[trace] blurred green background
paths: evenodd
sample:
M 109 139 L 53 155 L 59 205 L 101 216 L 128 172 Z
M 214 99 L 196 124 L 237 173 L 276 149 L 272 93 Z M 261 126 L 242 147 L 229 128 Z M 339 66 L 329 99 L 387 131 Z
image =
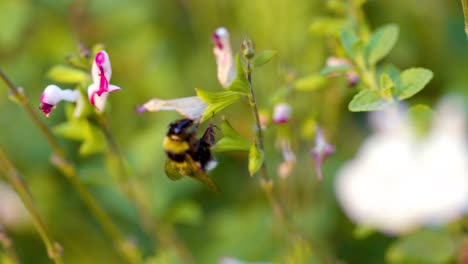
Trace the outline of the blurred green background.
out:
M 195 181 L 187 180 L 172 182 L 164 174 L 164 154 L 161 144 L 169 122 L 178 118 L 178 114 L 169 112 L 136 114 L 134 108 L 153 97 L 170 98 L 195 95 L 194 88 L 198 87 L 213 91 L 221 90 L 216 78 L 216 66 L 212 52 L 211 35 L 218 26 L 229 28 L 233 50 L 239 51 L 241 40 L 248 34 L 255 43 L 257 50 L 272 49 L 280 51 L 274 61 L 255 72 L 254 81 L 258 102 L 261 108 L 271 111 L 275 101 L 271 95 L 286 85 L 283 75 L 284 68 L 292 69 L 299 77 L 320 71 L 328 55 L 325 38 L 312 35 L 308 28 L 315 17 L 329 15 L 324 1 L 316 0 L 244 0 L 230 1 L 224 0 L 102 1 L 0 0 L 0 65 L 16 84 L 24 87 L 33 104 L 38 107 L 41 92 L 51 82 L 45 75 L 52 65 L 65 63 L 64 56 L 76 52 L 78 39 L 88 46 L 103 42 L 111 59 L 113 70 L 112 83 L 123 88 L 108 97 L 111 104 L 110 121 L 115 136 L 130 166 L 132 174 L 156 221 L 173 228 L 198 263 L 216 263 L 223 255 L 251 261 L 276 261 L 280 263 L 295 263 L 294 255 L 307 254 L 323 263 L 384 263 L 386 249 L 393 239 L 377 234 L 361 240 L 353 238 L 353 226 L 342 213 L 334 198 L 333 181 L 336 170 L 351 157 L 367 133 L 365 114 L 348 112 L 346 105 L 355 91 L 349 91 L 343 104 L 322 103 L 323 98 L 333 97 L 325 87 L 319 91 L 297 93 L 293 116 L 300 120 L 305 117 L 326 116 L 325 112 L 340 112 L 340 119 L 335 122 L 324 120 L 332 125 L 330 137 L 338 152 L 325 163 L 323 182 L 316 181 L 310 150 L 314 144 L 312 135 L 302 135 L 293 145 L 298 152 L 298 167 L 287 181 L 278 181 L 280 198 L 291 221 L 297 226 L 307 243 L 292 243 L 282 233 L 258 184 L 259 178 L 248 177 L 247 155 L 240 153 L 215 154 L 221 164 L 211 174 L 223 191 L 217 195 Z M 24 111 L 9 100 L 5 84 L 0 82 L 0 123 L 2 127 L 0 141 L 29 184 L 37 205 L 56 238 L 65 249 L 64 254 L 67 263 L 123 263 L 98 225 L 69 184 L 49 162 L 51 150 Z M 435 76 L 427 88 L 409 101 L 432 105 L 443 93 L 456 92 L 467 95 L 468 52 L 461 5 L 458 1 L 418 0 L 370 1 L 364 6 L 372 29 L 389 22 L 400 25 L 400 38 L 387 60 L 403 68 L 419 66 L 431 69 Z M 139 226 L 134 209 L 122 196 L 106 167 L 106 159 L 101 155 L 80 158 L 76 153 L 79 143 L 62 140 L 77 166 L 85 182 L 124 232 L 137 241 L 147 257 L 160 254 Z M 32 227 L 13 227 L 8 228 L 23 263 L 50 263 L 41 241 Z M 252 120 L 248 103 L 233 105 L 225 114 L 242 134 L 250 136 Z M 275 174 L 282 153 L 274 147 L 276 130 L 272 128 L 267 134 L 267 156 L 270 173 Z M 40 116 L 51 127 L 65 120 L 61 103 L 48 119 Z M 300 130 L 301 124 L 296 123 L 294 128 Z

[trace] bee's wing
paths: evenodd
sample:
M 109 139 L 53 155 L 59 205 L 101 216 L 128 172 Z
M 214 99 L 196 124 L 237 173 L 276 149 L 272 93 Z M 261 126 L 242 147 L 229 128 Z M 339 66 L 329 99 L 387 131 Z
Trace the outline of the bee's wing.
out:
M 179 163 L 169 159 L 166 159 L 165 168 L 165 172 L 168 177 L 172 180 L 178 180 L 184 176 L 187 170 L 182 167 L 186 166 L 184 167 L 189 167 L 189 164 L 186 162 Z
M 220 192 L 220 190 L 216 183 L 208 176 L 206 172 L 202 170 L 198 164 L 187 154 L 186 157 L 187 162 L 189 163 L 192 170 L 192 172 L 189 176 L 198 180 L 209 187 L 211 189 L 216 192 Z

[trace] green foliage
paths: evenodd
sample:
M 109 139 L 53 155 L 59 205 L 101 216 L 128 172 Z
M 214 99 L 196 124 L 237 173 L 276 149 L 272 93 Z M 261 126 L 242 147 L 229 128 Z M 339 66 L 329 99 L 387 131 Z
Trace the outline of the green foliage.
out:
M 309 30 L 313 33 L 317 35 L 338 35 L 338 32 L 345 26 L 346 22 L 346 20 L 341 18 L 327 17 L 316 17 L 310 25 Z
M 351 65 L 341 65 L 337 66 L 328 66 L 321 70 L 319 74 L 326 75 L 333 73 L 342 73 L 353 69 L 353 66 Z
M 391 245 L 386 254 L 386 258 L 389 263 L 447 263 L 451 260 L 455 250 L 455 246 L 449 234 L 443 230 L 422 229 L 401 238 Z
M 385 108 L 388 104 L 385 98 L 382 97 L 380 91 L 374 90 L 365 89 L 360 91 L 359 93 L 354 96 L 348 107 L 350 111 L 356 112 L 367 111 L 372 111 L 381 110 Z
M 350 29 L 346 29 L 341 31 L 340 36 L 341 43 L 346 51 L 349 57 L 353 59 L 356 59 L 358 55 L 360 55 L 361 50 L 360 49 L 362 41 L 359 39 L 355 32 Z
M 80 155 L 84 156 L 88 156 L 94 154 L 103 152 L 107 149 L 105 137 L 102 131 L 93 125 L 86 119 L 74 119 L 67 122 L 58 125 L 54 127 L 54 131 L 57 135 L 67 139 L 83 142 L 82 143 L 79 150 Z
M 239 100 L 243 95 L 243 93 L 236 91 L 209 92 L 199 88 L 195 88 L 198 97 L 208 104 L 208 106 L 204 113 L 203 117 L 201 118 L 201 122 L 203 122 L 213 117 L 213 116 Z
M 263 51 L 262 51 L 258 54 L 252 59 L 252 68 L 257 68 L 269 62 L 278 52 L 274 50 L 265 50 Z
M 413 68 L 405 70 L 401 73 L 401 87 L 396 87 L 396 97 L 400 100 L 407 99 L 411 97 L 423 89 L 429 82 L 433 78 L 433 74 L 430 70 L 422 68 Z
M 237 54 L 235 58 L 236 64 L 236 77 L 231 84 L 227 89 L 231 91 L 233 91 L 246 94 L 249 92 L 249 84 L 246 76 L 245 73 L 244 67 L 240 54 Z
M 264 152 L 258 148 L 257 144 L 256 143 L 252 144 L 249 151 L 249 156 L 248 169 L 251 176 L 252 176 L 262 167 L 264 160 Z
M 311 91 L 316 90 L 326 85 L 328 81 L 327 78 L 319 74 L 312 74 L 310 75 L 299 79 L 294 82 L 294 88 L 299 91 Z
M 246 139 L 239 134 L 230 124 L 227 119 L 223 119 L 223 121 L 221 125 L 221 129 L 224 137 L 220 139 L 213 148 L 213 150 L 218 152 L 233 151 L 249 151 L 251 143 Z
M 49 70 L 47 74 L 50 79 L 56 82 L 71 84 L 78 84 L 83 83 L 89 80 L 90 80 L 90 75 L 88 73 L 78 69 L 69 66 L 61 65 L 56 65 Z
M 197 225 L 201 223 L 203 217 L 202 212 L 200 205 L 192 201 L 182 201 L 175 204 L 166 212 L 164 221 L 168 223 L 173 223 L 189 225 Z
M 398 39 L 399 31 L 399 27 L 394 24 L 390 24 L 381 27 L 376 30 L 372 35 L 369 42 L 367 47 L 366 54 L 367 60 L 370 65 L 374 65 L 380 60 L 386 56 L 391 50 L 395 44 Z

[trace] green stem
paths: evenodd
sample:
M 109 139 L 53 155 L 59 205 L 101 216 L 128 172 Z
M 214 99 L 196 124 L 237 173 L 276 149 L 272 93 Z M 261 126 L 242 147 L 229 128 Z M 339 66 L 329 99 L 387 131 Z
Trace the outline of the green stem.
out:
M 18 264 L 20 264 L 20 262 L 17 254 L 12 241 L 4 229 L 4 228 L 0 223 L 0 244 L 4 249 L 6 255 L 11 263 Z
M 273 182 L 270 177 L 266 166 L 266 160 L 264 159 L 262 163 L 261 169 L 261 173 L 262 179 L 260 182 L 260 184 L 267 197 L 267 198 L 273 209 L 274 213 L 277 218 L 281 223 L 286 224 L 286 219 L 282 208 L 278 201 L 274 195 L 273 190 Z M 259 114 L 258 110 L 252 82 L 252 70 L 250 60 L 247 59 L 246 68 L 246 73 L 250 91 L 249 97 L 249 101 L 254 118 L 255 126 L 256 142 L 259 149 L 264 153 L 264 140 L 260 122 Z
M 468 0 L 462 0 L 461 3 L 462 1 L 463 12 L 464 16 L 465 28 L 465 33 L 467 36 L 468 38 Z
M 184 263 L 194 263 L 193 257 L 189 252 L 186 247 L 176 236 L 173 232 L 162 230 L 147 212 L 150 211 L 145 204 L 139 197 L 137 194 L 136 188 L 133 183 L 128 172 L 123 155 L 122 155 L 118 145 L 114 138 L 110 128 L 108 120 L 104 114 L 98 114 L 97 117 L 98 121 L 105 136 L 109 149 L 109 156 L 112 161 L 112 164 L 117 164 L 118 182 L 121 189 L 127 197 L 134 205 L 137 211 L 138 218 L 142 221 L 142 225 L 147 233 L 154 235 L 156 237 L 160 244 L 174 249 Z
M 126 259 L 128 263 L 138 263 L 139 252 L 131 243 L 125 240 L 122 234 L 110 217 L 99 204 L 90 191 L 81 181 L 81 178 L 78 173 L 75 166 L 65 158 L 65 151 L 64 151 L 51 131 L 41 120 L 37 115 L 27 97 L 22 89 L 17 87 L 8 77 L 0 67 L 0 77 L 4 80 L 8 87 L 10 93 L 23 107 L 37 126 L 42 134 L 46 139 L 52 149 L 53 153 L 51 160 L 53 165 L 62 172 L 71 183 L 96 219 L 109 237 L 113 240 L 119 254 Z
M 58 243 L 54 241 L 50 232 L 46 226 L 43 220 L 35 206 L 27 185 L 20 173 L 9 159 L 7 155 L 4 151 L 0 145 L 0 165 L 3 169 L 8 180 L 13 187 L 15 191 L 19 196 L 28 212 L 32 218 L 35 227 L 43 241 L 47 249 L 48 256 L 57 264 L 61 264 L 64 263 L 62 257 L 62 248 Z

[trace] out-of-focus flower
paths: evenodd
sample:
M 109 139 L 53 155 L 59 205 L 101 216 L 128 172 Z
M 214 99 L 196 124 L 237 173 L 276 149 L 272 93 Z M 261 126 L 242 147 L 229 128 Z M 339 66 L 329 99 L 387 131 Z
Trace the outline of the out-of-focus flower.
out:
M 263 110 L 259 111 L 259 117 L 260 127 L 263 131 L 264 130 L 266 129 L 268 124 L 270 120 L 269 115 L 266 111 L 261 111 Z
M 217 76 L 220 83 L 225 88 L 229 86 L 233 81 L 235 79 L 236 73 L 233 56 L 231 48 L 229 33 L 226 28 L 220 26 L 213 35 L 213 40 L 215 45 L 213 51 L 216 60 L 217 68 Z
M 99 112 L 103 112 L 107 99 L 108 93 L 120 90 L 120 88 L 114 85 L 110 84 L 112 72 L 110 61 L 108 54 L 104 50 L 100 50 L 95 56 L 91 72 L 92 76 L 93 82 L 88 88 L 88 96 L 90 103 L 96 107 Z
M 364 142 L 354 160 L 345 165 L 339 172 L 336 183 L 336 190 L 339 201 L 350 218 L 359 224 L 370 226 L 390 234 L 397 234 L 406 232 L 423 225 L 448 222 L 466 213 L 468 206 L 468 152 L 466 138 L 466 124 L 463 106 L 455 101 L 445 99 L 439 106 L 435 112 L 432 127 L 427 137 L 423 139 L 418 138 L 412 129 L 404 113 L 398 109 L 392 109 L 378 113 L 378 119 L 371 119 L 377 131 Z
M 137 113 L 142 113 L 146 111 L 154 112 L 163 111 L 176 111 L 183 116 L 190 119 L 195 120 L 200 120 L 208 106 L 206 103 L 197 96 L 188 97 L 180 98 L 169 100 L 163 100 L 156 98 L 154 98 L 147 102 L 143 105 L 137 108 Z
M 352 66 L 353 66 L 352 62 L 348 59 L 331 56 L 327 59 L 326 64 L 327 67 Z M 349 70 L 345 72 L 345 74 L 346 78 L 350 86 L 354 86 L 359 83 L 360 79 L 358 74 L 354 71 L 353 70 Z M 327 76 L 332 77 L 339 76 L 339 73 L 332 73 Z
M 280 163 L 278 167 L 278 176 L 283 179 L 286 179 L 291 173 L 294 168 L 296 161 L 296 157 L 291 147 L 290 140 L 288 139 L 283 139 L 281 142 L 281 146 L 283 158 L 283 162 Z
M 39 108 L 41 111 L 45 113 L 48 118 L 51 111 L 60 101 L 64 100 L 70 102 L 76 102 L 77 106 L 76 106 L 74 115 L 77 117 L 79 116 L 83 108 L 83 100 L 81 94 L 78 90 L 63 90 L 56 85 L 48 85 L 44 90 L 41 96 L 41 104 Z
M 20 199 L 17 195 L 11 188 L 11 187 L 0 182 L 0 223 L 5 226 L 10 228 L 19 227 L 23 226 L 29 223 L 28 214 L 22 203 Z
M 334 153 L 335 149 L 335 147 L 327 142 L 320 127 L 318 126 L 317 125 L 316 131 L 315 142 L 315 146 L 311 151 L 312 156 L 315 162 L 316 173 L 317 177 L 321 180 L 323 178 L 322 171 L 322 165 L 325 159 L 329 157 L 330 155 Z
M 284 103 L 280 103 L 280 104 L 275 105 L 273 115 L 273 122 L 277 124 L 282 124 L 286 123 L 290 120 L 291 116 L 292 110 L 289 104 Z
M 243 261 L 230 257 L 222 257 L 219 261 L 218 263 L 221 264 L 270 264 L 270 262 L 249 262 Z

